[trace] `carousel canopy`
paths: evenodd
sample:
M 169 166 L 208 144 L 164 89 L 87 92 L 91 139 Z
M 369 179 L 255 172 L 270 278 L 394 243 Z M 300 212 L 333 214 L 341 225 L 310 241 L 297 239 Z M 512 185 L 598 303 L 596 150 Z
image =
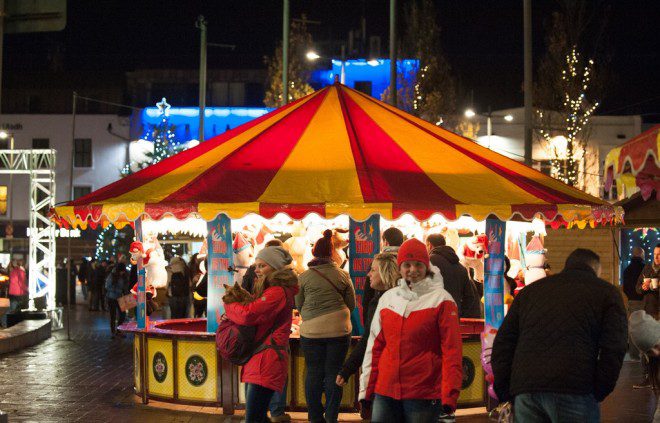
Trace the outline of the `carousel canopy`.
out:
M 625 189 L 626 197 L 630 197 L 639 190 L 644 200 L 649 200 L 654 190 L 656 194 L 656 199 L 660 201 L 660 125 L 657 125 L 635 137 L 618 147 L 610 151 L 606 157 L 605 163 L 606 179 L 606 190 L 610 190 L 615 180 L 619 194 Z
M 53 218 L 65 226 L 81 226 L 114 223 L 121 225 L 143 216 L 157 220 L 168 214 L 180 219 L 193 215 L 210 221 L 222 212 L 235 219 L 253 212 L 269 219 L 280 211 L 297 220 L 312 212 L 328 219 L 343 213 L 361 221 L 375 213 L 392 220 L 408 212 L 421 221 L 438 212 L 451 221 L 465 214 L 481 220 L 492 214 L 503 220 L 520 219 L 530 220 L 539 212 L 546 221 L 594 223 L 612 221 L 616 210 L 605 202 L 451 132 L 422 120 L 364 94 L 337 83 L 305 97 L 69 203 L 55 208 Z

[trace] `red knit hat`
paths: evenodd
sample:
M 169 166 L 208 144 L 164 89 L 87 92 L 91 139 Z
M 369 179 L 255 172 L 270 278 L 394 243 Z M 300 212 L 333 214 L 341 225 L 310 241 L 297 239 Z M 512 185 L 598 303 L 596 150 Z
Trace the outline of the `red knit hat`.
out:
M 318 239 L 315 244 L 312 250 L 313 257 L 322 258 L 331 257 L 333 248 L 332 237 L 332 230 L 328 229 L 323 232 L 323 237 Z
M 411 238 L 403 243 L 399 249 L 397 255 L 397 265 L 400 267 L 403 262 L 408 261 L 416 261 L 426 264 L 427 270 L 430 266 L 430 261 L 426 245 L 422 242 L 414 238 Z

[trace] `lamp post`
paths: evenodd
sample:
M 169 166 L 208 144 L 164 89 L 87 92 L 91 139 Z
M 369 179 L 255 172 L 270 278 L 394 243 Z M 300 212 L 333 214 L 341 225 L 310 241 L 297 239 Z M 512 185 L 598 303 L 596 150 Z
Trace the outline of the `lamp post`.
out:
M 346 55 L 345 50 L 346 52 L 345 44 L 342 44 L 341 49 L 341 57 L 340 62 L 341 60 L 340 80 L 341 84 L 345 84 L 345 71 Z M 330 59 L 332 58 L 321 56 L 316 51 L 311 50 L 306 53 L 306 58 L 311 61 L 314 61 L 322 58 L 326 59 Z
M 476 113 L 473 109 L 465 109 L 464 116 L 469 119 L 477 115 L 484 117 L 486 117 L 487 121 L 487 129 L 488 145 L 488 149 L 491 149 L 492 125 L 492 118 L 494 117 L 498 118 L 502 118 L 507 122 L 512 122 L 514 118 L 511 114 L 501 115 L 496 115 L 491 112 L 490 108 L 488 113 L 484 114 L 480 114 Z

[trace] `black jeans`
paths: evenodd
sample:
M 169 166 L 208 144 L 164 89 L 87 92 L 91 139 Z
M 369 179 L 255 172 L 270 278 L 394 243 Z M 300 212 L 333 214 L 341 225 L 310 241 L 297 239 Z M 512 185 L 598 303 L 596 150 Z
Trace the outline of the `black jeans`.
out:
M 171 318 L 175 319 L 188 318 L 188 313 L 190 300 L 189 296 L 182 297 L 174 296 L 169 298 L 169 302 L 171 313 Z
M 346 356 L 350 343 L 350 335 L 336 338 L 309 338 L 301 337 L 301 344 L 304 355 L 306 367 L 305 392 L 308 409 L 308 420 L 312 422 L 337 422 L 338 415 L 343 391 L 335 382 Z M 322 396 L 325 392 L 326 403 L 325 408 L 322 403 Z
M 108 302 L 110 314 L 110 324 L 111 332 L 114 336 L 117 326 L 123 324 L 125 319 L 125 312 L 121 312 L 117 299 L 112 299 L 108 298 Z M 118 316 L 118 322 L 116 321 Z
M 246 406 L 245 423 L 257 423 L 268 422 L 269 420 L 267 416 L 268 406 L 274 391 L 259 385 L 248 383 L 246 387 Z

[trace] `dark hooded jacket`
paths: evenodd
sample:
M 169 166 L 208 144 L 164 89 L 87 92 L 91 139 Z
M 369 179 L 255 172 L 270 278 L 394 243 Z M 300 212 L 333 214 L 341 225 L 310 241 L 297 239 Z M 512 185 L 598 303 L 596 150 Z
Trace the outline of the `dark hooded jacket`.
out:
M 448 291 L 456 303 L 459 311 L 459 317 L 480 318 L 480 300 L 478 296 L 477 290 L 469 276 L 466 269 L 459 263 L 459 259 L 452 247 L 448 246 L 439 246 L 430 251 L 430 260 L 432 264 L 439 268 L 442 276 L 445 290 Z
M 261 339 L 272 329 L 272 334 L 266 337 L 264 345 L 272 344 L 285 347 L 281 352 L 271 348 L 267 348 L 256 354 L 241 368 L 241 381 L 245 383 L 253 383 L 279 392 L 283 390 L 288 375 L 288 346 L 291 329 L 294 297 L 298 290 L 298 279 L 295 273 L 289 267 L 274 271 L 266 277 L 268 286 L 260 297 L 245 305 L 238 303 L 225 304 L 225 310 L 226 316 L 237 325 L 257 326 L 256 339 Z
M 599 278 L 590 267 L 583 265 L 567 268 L 557 274 L 539 280 L 524 288 L 515 298 L 495 338 L 492 351 L 491 362 L 494 375 L 494 388 L 500 401 L 504 401 L 523 393 L 545 392 L 578 395 L 593 394 L 597 401 L 602 401 L 615 387 L 627 348 L 627 321 L 622 296 L 615 286 Z
M 351 353 L 344 363 L 339 373 L 345 380 L 348 380 L 352 374 L 356 373 L 363 361 L 366 351 L 371 323 L 377 307 L 380 298 L 385 291 L 374 290 L 374 294 L 372 297 L 368 306 L 364 311 L 364 333 L 360 340 L 351 352 Z
M 629 301 L 643 301 L 643 296 L 636 291 L 636 287 L 638 279 L 645 265 L 644 260 L 640 257 L 633 257 L 629 265 L 623 270 L 623 290 L 626 296 Z

